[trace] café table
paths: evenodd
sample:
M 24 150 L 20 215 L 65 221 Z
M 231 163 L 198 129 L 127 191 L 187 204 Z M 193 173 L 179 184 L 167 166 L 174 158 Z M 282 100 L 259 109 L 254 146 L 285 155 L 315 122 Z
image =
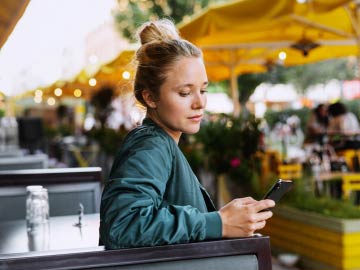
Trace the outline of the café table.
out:
M 349 198 L 351 192 L 354 191 L 359 191 L 360 189 L 360 173 L 358 172 L 343 172 L 337 171 L 335 172 L 324 172 L 320 173 L 318 177 L 314 180 L 318 183 L 316 184 L 331 183 L 331 182 L 336 184 L 336 183 L 340 185 L 341 187 L 341 194 L 337 194 L 336 189 L 332 188 L 330 184 L 328 190 L 330 187 L 330 193 L 334 194 L 335 192 L 335 197 L 341 197 L 347 199 Z
M 50 217 L 48 239 L 37 239 L 29 234 L 27 232 L 25 220 L 17 220 L 0 222 L 0 258 L 2 254 L 21 253 L 32 251 L 47 251 L 71 249 L 94 247 L 98 246 L 99 236 L 99 213 L 95 214 L 87 214 L 82 217 L 82 227 L 75 226 L 79 220 L 78 216 L 74 215 L 68 216 L 64 216 Z M 36 243 L 39 241 L 46 241 L 46 243 Z

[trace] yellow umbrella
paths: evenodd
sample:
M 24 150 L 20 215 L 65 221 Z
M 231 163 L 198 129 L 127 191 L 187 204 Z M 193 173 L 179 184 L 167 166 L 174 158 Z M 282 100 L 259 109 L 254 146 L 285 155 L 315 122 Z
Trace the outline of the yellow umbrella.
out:
M 233 99 L 237 101 L 238 93 L 237 94 L 236 76 L 241 73 L 248 72 L 255 72 L 265 68 L 267 63 L 277 62 L 279 52 L 284 51 L 287 57 L 281 62 L 287 66 L 302 64 L 333 58 L 359 54 L 358 49 L 360 37 L 360 24 L 355 1 L 345 0 L 309 0 L 302 4 L 294 0 L 238 0 L 230 3 L 211 7 L 189 22 L 179 25 L 179 29 L 183 37 L 191 41 L 202 48 L 207 69 L 210 80 L 219 80 L 231 78 Z M 239 106 L 234 104 L 236 110 Z
M 55 97 L 56 88 L 61 88 L 61 95 L 57 98 L 61 98 L 65 96 L 76 96 L 78 95 L 87 100 L 90 100 L 94 92 L 105 86 L 112 87 L 118 94 L 122 94 L 132 90 L 132 81 L 134 76 L 133 57 L 137 45 L 131 45 L 128 49 L 123 51 L 112 61 L 100 67 L 100 69 L 94 74 L 87 72 L 84 68 L 72 81 L 64 82 L 57 82 L 50 86 L 43 89 L 44 96 L 49 97 Z

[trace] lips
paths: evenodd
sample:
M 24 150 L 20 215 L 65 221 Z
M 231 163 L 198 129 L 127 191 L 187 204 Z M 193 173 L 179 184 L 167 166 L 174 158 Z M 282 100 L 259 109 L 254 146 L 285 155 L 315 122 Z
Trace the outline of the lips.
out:
M 198 121 L 202 119 L 202 115 L 196 115 L 188 118 L 191 120 L 198 120 Z

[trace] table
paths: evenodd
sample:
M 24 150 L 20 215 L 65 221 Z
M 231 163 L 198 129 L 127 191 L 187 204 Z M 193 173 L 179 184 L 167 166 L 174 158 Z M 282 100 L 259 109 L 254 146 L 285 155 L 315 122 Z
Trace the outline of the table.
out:
M 72 249 L 94 247 L 98 246 L 99 236 L 99 214 L 86 214 L 82 219 L 83 226 L 81 228 L 74 226 L 78 221 L 78 216 L 74 215 L 68 216 L 50 217 L 50 232 L 47 244 L 40 244 L 36 242 L 42 240 L 38 238 L 29 237 L 27 233 L 25 220 L 19 220 L 0 222 L 0 254 L 21 253 L 33 251 Z
M 332 181 L 338 178 L 341 182 L 341 186 L 342 194 L 337 197 L 342 197 L 346 199 L 348 199 L 351 191 L 359 191 L 360 189 L 360 173 L 356 172 L 323 172 L 325 173 L 320 173 L 318 178 L 314 180 L 318 182 L 323 182 Z

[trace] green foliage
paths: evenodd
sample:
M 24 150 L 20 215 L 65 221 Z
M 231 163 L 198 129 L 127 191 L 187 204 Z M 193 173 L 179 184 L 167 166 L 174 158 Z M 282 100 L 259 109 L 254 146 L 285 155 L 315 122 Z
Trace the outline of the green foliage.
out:
M 111 103 L 113 99 L 115 96 L 115 90 L 110 86 L 103 86 L 96 92 L 92 95 L 90 102 L 93 107 L 94 105 L 95 111 L 95 116 L 96 120 L 100 123 L 101 127 L 101 128 L 105 128 L 107 120 L 113 110 Z
M 132 41 L 135 41 L 135 34 L 137 29 L 141 24 L 150 19 L 167 17 L 172 19 L 175 23 L 179 23 L 185 18 L 199 11 L 213 2 L 219 2 L 219 0 L 202 0 L 198 1 L 192 0 L 169 0 L 165 1 L 153 0 L 142 1 L 128 0 L 119 0 L 120 9 L 114 14 L 118 29 L 122 35 Z
M 74 132 L 70 125 L 60 125 L 56 127 L 52 127 L 46 126 L 44 128 L 44 132 L 46 135 L 46 137 L 52 139 L 58 137 L 62 138 L 66 136 L 70 136 L 70 135 L 74 134 Z
M 286 109 L 281 111 L 267 110 L 264 116 L 265 119 L 271 129 L 272 129 L 277 122 L 283 122 L 289 117 L 293 115 L 294 115 L 298 116 L 301 121 L 300 126 L 301 124 L 301 128 L 304 132 L 306 129 L 306 125 L 311 112 L 311 110 L 305 107 L 301 109 Z
M 255 73 L 251 74 L 243 74 L 237 77 L 239 93 L 239 99 L 240 103 L 244 104 L 254 92 L 256 87 L 263 82 L 267 81 L 269 76 L 267 73 Z
M 202 162 L 205 167 L 216 174 L 227 174 L 235 181 L 241 181 L 241 184 L 250 183 L 255 172 L 255 164 L 254 153 L 258 150 L 260 134 L 259 126 L 260 122 L 251 114 L 245 119 L 241 116 L 237 118 L 222 114 L 215 120 L 205 123 L 200 130 L 195 136 L 195 141 L 200 147 L 198 148 L 202 153 L 201 157 L 203 158 Z
M 4 116 L 5 116 L 5 111 L 1 109 L 0 110 L 0 118 Z
M 349 60 L 345 58 L 340 58 L 338 59 L 333 59 L 310 64 L 288 67 L 277 66 L 272 70 L 271 81 L 274 83 L 293 83 L 298 90 L 302 91 L 308 88 L 309 86 L 320 83 L 325 83 L 332 79 L 346 80 L 356 78 L 355 71 L 355 65 L 349 62 Z
M 350 201 L 338 200 L 333 198 L 327 197 L 317 197 L 311 192 L 307 191 L 303 183 L 305 179 L 300 180 L 295 182 L 295 187 L 290 192 L 289 196 L 285 196 L 281 203 L 303 210 L 314 212 L 328 216 L 340 218 L 347 218 L 351 219 L 360 218 L 360 206 L 356 206 Z
M 204 166 L 203 162 L 204 158 L 204 154 L 202 150 L 202 145 L 199 143 L 194 141 L 194 139 L 193 135 L 182 134 L 181 138 L 179 142 L 179 146 L 184 155 L 189 163 L 191 167 L 194 172 L 198 172 L 199 169 Z
M 119 130 L 115 130 L 110 128 L 94 128 L 92 129 L 87 133 L 88 137 L 96 141 L 99 145 L 102 151 L 109 155 L 115 155 L 122 143 L 125 137 L 128 132 L 122 125 Z
M 225 93 L 229 94 L 228 91 L 229 88 L 228 81 L 222 81 L 220 82 L 210 82 L 209 87 L 208 85 L 207 91 L 210 93 Z

